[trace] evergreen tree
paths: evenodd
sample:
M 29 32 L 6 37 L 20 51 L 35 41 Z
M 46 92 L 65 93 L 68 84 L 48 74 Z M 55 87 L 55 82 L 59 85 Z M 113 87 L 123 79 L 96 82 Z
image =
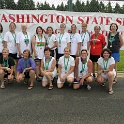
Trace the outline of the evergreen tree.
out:
M 86 4 L 86 8 L 85 6 L 86 9 L 86 12 L 90 12 L 91 10 L 89 1 L 87 0 Z
M 5 0 L 0 0 L 0 9 L 4 9 L 5 7 Z
M 82 12 L 86 12 L 86 7 L 84 2 L 82 2 L 81 6 Z
M 99 11 L 101 12 L 105 12 L 105 6 L 102 1 L 101 1 L 99 5 Z
M 17 9 L 22 10 L 34 10 L 35 9 L 35 5 L 33 1 L 34 0 L 18 0 L 17 5 Z
M 98 0 L 92 0 L 90 3 L 90 11 L 93 12 L 98 12 L 99 10 L 99 5 Z
M 52 4 L 52 8 L 50 9 L 55 10 L 55 8 L 54 4 Z
M 113 13 L 121 13 L 121 8 L 119 4 L 117 2 L 116 5 L 113 11 L 115 12 Z
M 60 6 L 60 10 L 59 8 L 60 11 L 65 11 L 65 8 L 63 2 L 62 2 Z
M 106 7 L 106 8 L 105 12 L 110 13 L 114 12 L 113 11 L 111 4 L 111 2 L 109 1 Z
M 15 10 L 16 9 L 16 5 L 14 1 L 15 0 L 4 0 L 6 10 L 7 9 L 11 9 Z

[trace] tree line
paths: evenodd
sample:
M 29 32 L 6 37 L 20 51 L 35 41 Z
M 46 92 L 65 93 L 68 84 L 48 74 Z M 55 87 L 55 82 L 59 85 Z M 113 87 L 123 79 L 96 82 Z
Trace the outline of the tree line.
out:
M 14 0 L 0 0 L 0 9 L 4 9 L 21 10 L 54 10 L 65 11 L 69 11 L 69 0 L 68 0 L 66 5 L 62 2 L 60 2 L 62 3 L 56 6 L 54 4 L 50 5 L 49 3 L 45 2 L 46 3 L 38 2 L 35 4 L 33 0 L 18 0 L 17 4 L 16 2 L 15 4 Z M 80 2 L 82 1 L 78 0 L 74 3 L 72 3 L 72 7 L 71 5 L 72 11 L 77 12 L 98 12 L 113 13 L 117 13 L 124 14 L 124 5 L 122 5 L 120 6 L 117 2 L 116 4 L 113 8 L 112 6 L 112 2 L 109 1 L 107 5 L 105 5 L 103 1 L 99 2 L 99 0 L 95 0 L 89 1 L 87 0 L 86 4 L 85 2 Z

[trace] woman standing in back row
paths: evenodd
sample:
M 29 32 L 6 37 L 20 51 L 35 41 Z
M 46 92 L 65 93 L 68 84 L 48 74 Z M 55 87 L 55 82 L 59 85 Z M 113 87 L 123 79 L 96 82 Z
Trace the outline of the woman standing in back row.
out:
M 123 44 L 123 40 L 122 36 L 118 31 L 117 33 L 118 27 L 119 26 L 115 23 L 112 23 L 110 26 L 110 33 L 108 35 L 108 44 L 107 48 L 109 48 L 112 53 L 112 57 L 114 58 L 115 62 L 115 66 L 116 76 L 114 80 L 114 83 L 118 82 L 117 81 L 117 62 L 121 61 L 120 60 L 120 48 L 121 48 Z
M 3 27 L 1 23 L 0 24 L 0 57 L 2 55 L 2 51 L 4 46 L 4 42 L 3 33 Z
M 58 54 L 57 59 L 58 59 L 62 56 L 64 55 L 64 48 L 67 47 L 70 49 L 70 37 L 69 33 L 65 32 L 66 26 L 63 22 L 61 25 L 60 23 L 60 32 L 61 33 L 57 34 L 58 48 Z
M 94 29 L 95 32 L 92 36 L 91 34 L 90 42 L 88 44 L 88 50 L 90 46 L 90 59 L 93 63 L 93 76 L 96 77 L 95 74 L 95 65 L 98 60 L 99 59 L 102 52 L 102 50 L 106 44 L 104 35 L 100 33 L 101 28 L 99 27 L 101 26 L 95 26 Z

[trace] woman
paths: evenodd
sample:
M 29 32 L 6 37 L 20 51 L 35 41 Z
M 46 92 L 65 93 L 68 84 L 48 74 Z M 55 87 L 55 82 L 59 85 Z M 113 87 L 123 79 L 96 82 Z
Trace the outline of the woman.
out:
M 88 45 L 87 47 L 89 40 L 90 42 L 90 35 L 87 31 L 87 24 L 86 23 L 82 23 L 82 33 L 80 34 L 81 36 L 81 42 L 82 40 L 81 46 L 81 50 L 84 49 L 88 49 Z
M 65 33 L 66 26 L 63 22 L 61 25 L 60 23 L 60 32 L 61 33 L 57 34 L 58 48 L 58 54 L 57 59 L 58 59 L 62 56 L 64 55 L 64 48 L 67 47 L 70 49 L 70 37 L 68 33 L 66 31 Z
M 116 75 L 115 68 L 114 70 L 115 62 L 115 61 L 113 57 L 111 57 L 111 51 L 109 49 L 105 48 L 105 50 L 104 48 L 101 54 L 101 57 L 99 58 L 97 64 L 98 62 L 98 75 L 97 79 L 98 83 L 102 84 L 103 87 L 104 85 L 105 79 L 108 79 L 109 89 L 109 94 L 113 94 L 113 90 L 112 87 L 114 78 Z
M 74 69 L 75 63 L 74 58 L 70 56 L 70 49 L 67 47 L 65 47 L 64 50 L 64 55 L 63 56 L 59 58 L 58 65 L 58 75 L 57 86 L 58 88 L 62 88 L 66 80 L 69 84 L 69 87 L 71 83 L 72 84 L 74 80 Z
M 18 62 L 17 71 L 16 78 L 17 82 L 19 82 L 20 83 L 23 79 L 25 84 L 26 82 L 27 84 L 29 77 L 31 82 L 28 88 L 29 90 L 33 88 L 34 84 L 35 76 L 35 69 L 36 67 L 33 59 L 31 58 L 30 57 L 30 51 L 27 49 L 23 51 L 23 58 L 21 58 Z
M 77 28 L 75 24 L 72 24 L 71 27 L 70 42 L 71 40 L 71 56 L 75 58 L 78 56 L 79 56 L 81 44 L 81 37 L 79 33 L 76 33 L 76 30 Z
M 118 82 L 117 81 L 117 64 L 120 60 L 120 48 L 121 48 L 123 44 L 123 40 L 122 36 L 118 31 L 117 33 L 118 27 L 119 26 L 115 23 L 112 23 L 110 26 L 110 33 L 108 35 L 108 44 L 107 48 L 109 48 L 112 53 L 112 56 L 115 60 L 115 66 L 116 76 L 114 80 L 114 83 Z
M 44 56 L 45 43 L 45 39 L 43 35 L 43 31 L 42 27 L 38 26 L 36 29 L 36 35 L 33 36 L 32 41 L 32 47 L 34 56 L 34 60 L 36 65 L 36 80 L 40 80 L 40 72 L 41 74 L 40 69 L 40 64 L 42 63 L 40 63 Z
M 7 48 L 3 48 L 2 52 L 2 56 L 0 58 L 0 76 L 1 86 L 0 86 L 2 90 L 3 88 L 4 90 L 5 86 L 4 82 L 5 84 L 4 79 L 5 78 L 7 78 L 10 84 L 13 80 L 14 78 L 14 67 L 15 63 L 13 59 L 14 58 L 12 58 L 8 56 L 9 54 L 9 50 Z
M 84 81 L 86 81 L 87 89 L 88 90 L 92 89 L 91 88 L 90 84 L 93 82 L 93 79 L 91 75 L 93 66 L 92 63 L 92 62 L 88 57 L 88 53 L 86 49 L 82 49 L 84 50 L 81 50 L 81 57 L 77 57 L 76 59 L 75 70 L 75 76 L 76 78 L 74 82 L 73 89 L 77 89 L 82 85 L 84 84 Z
M 17 59 L 17 51 L 16 38 L 16 32 L 15 34 L 16 24 L 13 22 L 11 22 L 9 26 L 10 31 L 7 31 L 4 36 L 4 47 L 8 48 L 9 50 L 9 56 L 13 58 L 13 59 Z
M 90 46 L 90 59 L 93 63 L 93 75 L 95 78 L 95 65 L 98 60 L 100 57 L 102 50 L 106 44 L 104 35 L 102 34 L 100 34 L 100 28 L 101 30 L 100 26 L 95 26 L 94 29 L 95 33 L 92 35 L 91 36 L 90 40 L 92 41 L 88 42 L 88 50 Z
M 31 51 L 31 43 L 32 37 L 30 33 L 28 32 L 27 31 L 27 24 L 26 23 L 22 23 L 21 25 L 22 31 L 17 34 L 16 43 L 17 43 L 17 47 L 18 51 L 17 56 L 19 58 L 23 57 L 23 52 L 26 48 L 27 49 Z
M 51 50 L 49 47 L 47 47 L 44 49 L 44 53 L 45 57 L 41 60 L 41 69 L 40 67 L 41 71 L 41 72 L 43 76 L 42 82 L 42 86 L 45 87 L 48 85 L 49 85 L 49 86 L 48 90 L 52 90 L 53 88 L 52 80 L 56 75 L 57 72 L 56 67 L 56 61 L 54 57 L 50 56 Z
M 3 33 L 3 27 L 1 23 L 0 24 L 0 57 L 2 55 L 2 51 L 4 46 L 4 42 Z
M 57 48 L 58 45 L 57 38 L 53 33 L 53 28 L 51 27 L 47 27 L 47 34 L 48 34 L 46 38 L 47 39 L 46 46 L 50 48 L 51 50 L 51 56 L 54 57 L 56 56 Z

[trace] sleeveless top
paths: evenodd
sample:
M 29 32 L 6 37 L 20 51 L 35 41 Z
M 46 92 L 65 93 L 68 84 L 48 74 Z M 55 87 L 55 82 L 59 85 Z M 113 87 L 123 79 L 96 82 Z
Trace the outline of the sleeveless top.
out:
M 48 70 L 51 69 L 53 60 L 55 60 L 55 58 L 50 56 L 50 62 L 49 60 Z M 43 62 L 45 68 L 45 57 L 43 57 Z M 57 72 L 56 67 L 55 67 L 53 72 Z M 47 64 L 48 64 L 48 63 L 47 62 Z
M 82 67 L 84 64 L 82 62 L 81 57 L 79 57 L 78 72 L 78 76 L 81 78 L 87 74 L 88 72 L 88 65 L 87 64 L 89 59 L 87 59 L 87 63 L 86 61 L 85 66 L 83 73 L 82 71 Z
M 43 35 L 42 39 L 40 43 L 39 39 L 37 35 L 35 35 L 36 41 L 35 49 L 37 54 L 38 54 L 38 57 L 36 58 L 41 59 L 45 56 L 44 55 L 45 43 L 45 39 Z
M 108 44 L 107 48 L 109 48 L 110 49 L 112 53 L 119 53 L 120 45 L 119 47 L 120 42 L 119 37 L 119 32 L 116 32 L 118 33 L 114 36 L 116 37 L 112 36 L 111 37 L 114 37 L 114 40 L 112 43 L 112 47 L 110 47 L 111 45 L 109 39 L 110 41 L 110 33 L 108 35 Z

